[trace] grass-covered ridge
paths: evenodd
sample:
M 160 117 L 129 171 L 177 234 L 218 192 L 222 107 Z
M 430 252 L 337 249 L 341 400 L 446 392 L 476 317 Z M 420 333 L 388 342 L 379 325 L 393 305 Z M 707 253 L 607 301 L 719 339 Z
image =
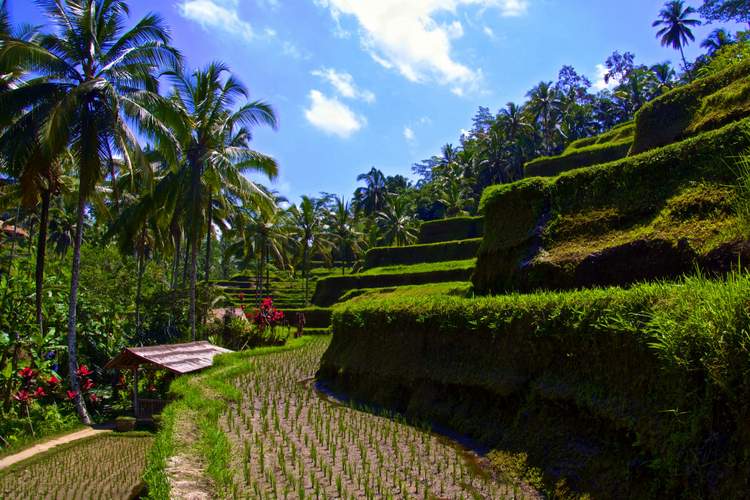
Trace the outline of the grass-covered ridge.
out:
M 400 265 L 408 265 L 470 259 L 475 257 L 481 244 L 481 238 L 398 247 L 378 247 L 370 249 L 365 255 L 365 269 L 387 266 Z
M 491 446 L 515 447 L 527 451 L 531 464 L 545 468 L 549 485 L 566 478 L 571 487 L 607 498 L 668 496 L 682 492 L 686 483 L 703 497 L 734 498 L 749 487 L 750 461 L 746 454 L 750 441 L 746 428 L 750 410 L 745 403 L 750 392 L 750 342 L 748 338 L 750 277 L 734 274 L 725 281 L 711 281 L 698 276 L 676 284 L 642 284 L 627 290 L 618 288 L 467 299 L 456 297 L 392 297 L 351 303 L 334 312 L 333 341 L 323 360 L 320 376 L 344 390 L 375 403 L 384 404 L 423 418 L 430 418 L 475 436 Z
M 732 66 L 724 71 L 677 88 L 644 105 L 636 115 L 636 123 L 635 138 L 631 154 L 636 154 L 683 139 L 694 134 L 718 128 L 734 121 L 747 117 L 750 112 L 750 62 L 746 61 Z
M 478 292 L 492 292 L 621 284 L 642 280 L 676 276 L 693 268 L 696 260 L 715 261 L 713 252 L 738 239 L 732 206 L 737 179 L 736 158 L 750 147 L 750 120 L 746 119 L 662 148 L 611 163 L 568 172 L 554 178 L 533 178 L 509 185 L 494 186 L 485 190 L 481 203 L 487 227 L 473 280 Z M 736 262 L 738 257 L 730 252 L 724 258 Z
M 623 158 L 627 156 L 632 145 L 635 125 L 631 122 L 619 126 L 605 133 L 598 136 L 577 140 L 570 144 L 562 154 L 554 157 L 541 157 L 527 163 L 524 168 L 525 177 L 553 177 L 566 171 L 609 162 Z
M 366 302 L 370 300 L 382 298 L 386 296 L 390 299 L 416 297 L 439 296 L 454 296 L 467 297 L 471 292 L 472 286 L 470 282 L 446 282 L 444 283 L 434 283 L 422 285 L 411 285 L 388 287 L 350 290 L 341 297 L 337 306 L 360 302 Z
M 362 273 L 358 274 L 325 278 L 318 281 L 313 298 L 313 304 L 323 307 L 329 307 L 338 302 L 345 293 L 351 290 L 406 286 L 459 281 L 465 281 L 469 279 L 475 266 L 476 258 L 466 260 L 441 262 L 403 266 L 389 266 L 370 269 Z
M 465 217 L 457 217 L 424 222 L 420 225 L 419 244 L 425 244 L 463 240 L 482 237 L 483 233 L 483 220 L 481 216 L 467 216 Z

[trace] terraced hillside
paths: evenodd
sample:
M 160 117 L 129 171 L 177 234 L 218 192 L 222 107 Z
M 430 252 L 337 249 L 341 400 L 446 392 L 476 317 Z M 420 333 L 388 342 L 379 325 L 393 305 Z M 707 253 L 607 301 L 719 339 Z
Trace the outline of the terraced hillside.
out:
M 425 293 L 429 286 L 361 290 L 342 296 L 350 300 L 333 311 L 333 338 L 318 375 L 321 380 L 360 399 L 440 423 L 470 435 L 498 452 L 497 467 L 507 467 L 502 449 L 527 452 L 529 465 L 540 469 L 550 496 L 590 494 L 598 498 L 741 498 L 750 488 L 749 377 L 750 279 L 741 269 L 750 257 L 747 217 L 740 202 L 750 198 L 750 177 L 737 168 L 737 158 L 750 152 L 750 64 L 742 64 L 718 75 L 675 90 L 648 104 L 636 117 L 629 156 L 598 164 L 550 166 L 547 175 L 487 188 L 481 200 L 485 229 L 472 279 L 474 293 L 497 296 L 472 298 L 446 287 L 437 293 Z
M 314 304 L 324 307 L 330 307 L 351 292 L 372 289 L 392 288 L 411 285 L 422 285 L 451 282 L 468 282 L 475 268 L 475 258 L 480 247 L 483 221 L 481 217 L 463 217 L 422 223 L 419 244 L 402 247 L 382 247 L 370 249 L 365 256 L 365 269 L 361 273 L 344 276 L 331 276 L 318 281 L 313 299 Z

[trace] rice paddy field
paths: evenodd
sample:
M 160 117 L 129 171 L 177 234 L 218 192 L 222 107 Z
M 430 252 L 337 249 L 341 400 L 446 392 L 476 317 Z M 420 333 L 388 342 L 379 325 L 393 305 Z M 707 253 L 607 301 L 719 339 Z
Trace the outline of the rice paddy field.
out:
M 142 487 L 142 477 L 146 461 L 146 456 L 153 442 L 151 435 L 119 435 L 107 434 L 63 445 L 0 472 L 0 499 L 28 499 L 73 500 L 126 499 L 135 498 Z
M 480 457 L 445 438 L 408 423 L 396 416 L 363 410 L 351 405 L 343 404 L 316 390 L 312 379 L 330 339 L 322 336 L 300 349 L 249 359 L 253 369 L 233 382 L 244 395 L 240 401 L 229 405 L 220 419 L 221 428 L 231 442 L 231 481 L 226 495 L 231 498 L 274 499 L 374 499 L 419 498 L 430 499 L 521 498 L 530 496 L 528 488 L 499 481 L 479 466 Z

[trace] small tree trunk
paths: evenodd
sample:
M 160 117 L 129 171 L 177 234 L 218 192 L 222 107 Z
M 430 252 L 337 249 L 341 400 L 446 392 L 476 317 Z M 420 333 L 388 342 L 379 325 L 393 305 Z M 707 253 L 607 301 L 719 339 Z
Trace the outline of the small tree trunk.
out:
M 138 254 L 137 284 L 135 301 L 136 301 L 136 335 L 140 340 L 142 323 L 141 318 L 141 305 L 142 283 L 145 270 L 145 226 L 142 230 Z
M 44 333 L 42 308 L 43 296 L 43 282 L 45 265 L 47 238 L 47 234 L 49 219 L 50 194 L 49 190 L 42 191 L 42 202 L 39 229 L 36 259 L 35 270 L 35 306 L 37 323 L 40 329 L 40 333 Z
M 181 253 L 181 246 L 182 236 L 180 235 L 175 242 L 175 249 L 173 267 L 172 281 L 171 286 L 172 290 L 176 290 L 179 277 L 179 264 Z
M 211 256 L 211 246 L 212 240 L 211 236 L 212 220 L 212 197 L 209 193 L 208 204 L 207 226 L 206 243 L 205 273 L 205 281 L 208 282 L 210 278 Z
M 305 288 L 305 306 L 309 305 L 308 298 L 308 279 L 309 275 L 308 270 L 308 247 L 306 241 L 303 256 L 303 268 Z
M 198 241 L 197 237 L 191 238 L 190 261 L 190 296 L 189 317 L 191 328 L 191 335 L 192 341 L 196 341 L 196 291 L 197 271 Z
M 77 310 L 77 295 L 79 283 L 80 261 L 80 254 L 82 241 L 85 205 L 85 198 L 82 192 L 79 191 L 77 211 L 77 222 L 73 253 L 73 257 L 71 273 L 71 288 L 69 302 L 68 330 L 67 334 L 69 369 L 70 386 L 75 395 L 74 402 L 80 419 L 85 425 L 90 425 L 91 421 L 82 395 L 80 392 L 80 386 L 77 374 L 78 365 L 77 360 L 77 334 L 76 330 Z
M 686 72 L 688 76 L 689 81 L 692 81 L 692 74 L 689 68 L 684 54 L 684 50 L 682 46 L 680 46 L 680 52 L 684 67 Z

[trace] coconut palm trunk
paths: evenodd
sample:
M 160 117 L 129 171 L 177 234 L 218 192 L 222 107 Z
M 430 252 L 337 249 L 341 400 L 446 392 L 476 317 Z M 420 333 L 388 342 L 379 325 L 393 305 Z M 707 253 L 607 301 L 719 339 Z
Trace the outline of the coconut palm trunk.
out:
M 208 203 L 207 228 L 206 237 L 206 246 L 205 269 L 205 280 L 208 284 L 210 278 L 211 258 L 211 249 L 212 240 L 211 236 L 212 216 L 212 203 L 213 203 L 211 194 L 209 192 Z
M 49 222 L 49 211 L 51 194 L 49 190 L 43 190 L 41 194 L 42 199 L 37 249 L 36 255 L 35 274 L 35 306 L 36 318 L 41 334 L 44 330 L 44 321 L 42 308 L 43 296 L 43 282 L 45 265 L 47 238 L 47 234 Z
M 198 247 L 198 240 L 195 236 L 191 238 L 190 259 L 190 295 L 189 318 L 191 329 L 191 335 L 192 341 L 196 341 L 196 293 L 197 271 Z
M 68 348 L 69 374 L 71 391 L 75 394 L 73 400 L 80 419 L 86 425 L 90 425 L 91 421 L 80 388 L 77 372 L 78 368 L 77 355 L 77 334 L 76 330 L 77 312 L 77 305 L 81 254 L 80 256 L 83 233 L 85 202 L 85 194 L 79 189 L 77 209 L 77 221 L 73 253 L 73 259 L 71 271 L 71 288 L 69 301 L 68 334 L 67 338 Z
M 138 261 L 136 291 L 136 308 L 135 312 L 136 316 L 136 336 L 140 338 L 142 326 L 141 310 L 142 294 L 142 284 L 145 271 L 145 241 L 146 237 L 145 226 L 142 230 L 138 247 Z

